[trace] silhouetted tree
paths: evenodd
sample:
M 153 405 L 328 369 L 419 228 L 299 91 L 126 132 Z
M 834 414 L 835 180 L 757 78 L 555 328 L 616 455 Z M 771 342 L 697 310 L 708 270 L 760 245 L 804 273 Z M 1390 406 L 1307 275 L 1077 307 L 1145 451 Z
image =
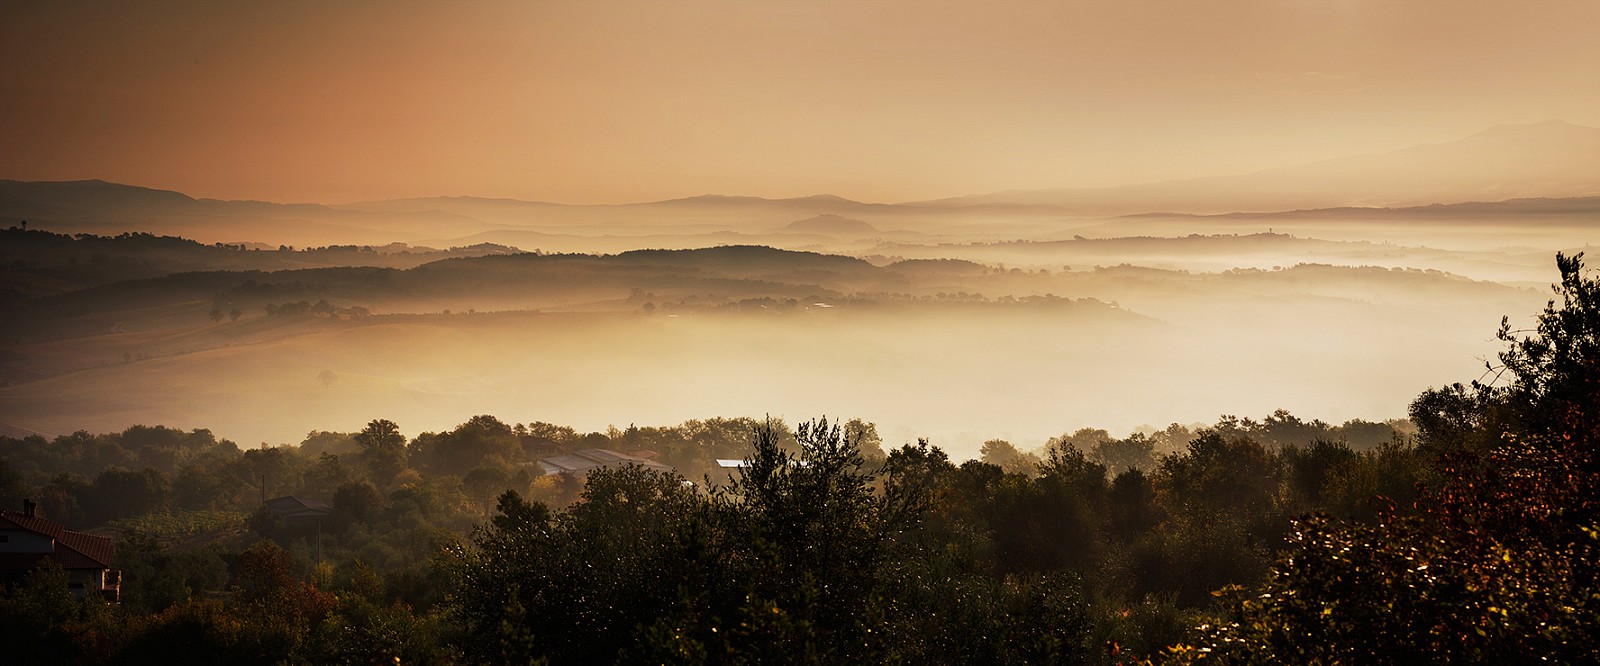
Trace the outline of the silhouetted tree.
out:
M 383 419 L 376 419 L 369 422 L 365 428 L 354 437 L 360 448 L 360 460 L 374 480 L 381 484 L 386 484 L 407 465 L 406 440 L 394 422 Z
M 1006 440 L 992 439 L 983 443 L 980 449 L 980 459 L 984 462 L 1000 467 L 1005 472 L 1032 475 L 1037 473 L 1038 456 L 1020 451 L 1012 444 Z
M 467 473 L 463 479 L 463 484 L 470 494 L 483 507 L 484 515 L 488 515 L 492 509 L 491 501 L 494 496 L 507 490 L 510 477 L 502 467 L 490 465 L 476 468 Z
M 1127 438 L 1114 440 L 1100 440 L 1089 451 L 1089 459 L 1105 467 L 1108 474 L 1114 477 L 1128 470 L 1135 469 L 1146 471 L 1154 467 L 1154 442 L 1142 433 L 1135 433 Z

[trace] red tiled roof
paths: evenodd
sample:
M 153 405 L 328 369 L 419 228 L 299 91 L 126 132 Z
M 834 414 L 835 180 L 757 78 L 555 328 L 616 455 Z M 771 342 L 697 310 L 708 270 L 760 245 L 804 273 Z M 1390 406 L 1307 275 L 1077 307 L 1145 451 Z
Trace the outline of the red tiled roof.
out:
M 28 516 L 21 512 L 10 510 L 0 510 L 0 528 L 10 527 L 24 529 L 47 536 L 53 539 L 59 538 L 60 534 L 65 531 L 64 525 L 45 519 L 34 516 Z
M 63 531 L 62 537 L 56 543 L 65 545 L 70 549 L 85 558 L 93 565 L 110 567 L 113 554 L 113 540 L 109 537 L 93 535 L 71 531 Z M 56 555 L 57 560 L 63 560 L 64 553 L 58 547 Z M 62 561 L 63 568 L 77 568 Z M 88 564 L 83 566 L 92 566 Z
M 67 530 L 60 523 L 10 510 L 0 510 L 0 528 L 19 528 L 47 536 L 55 541 L 55 550 L 49 557 L 66 569 L 107 568 L 111 566 L 113 547 L 111 538 Z M 0 569 L 35 568 L 47 554 L 14 553 L 0 557 Z

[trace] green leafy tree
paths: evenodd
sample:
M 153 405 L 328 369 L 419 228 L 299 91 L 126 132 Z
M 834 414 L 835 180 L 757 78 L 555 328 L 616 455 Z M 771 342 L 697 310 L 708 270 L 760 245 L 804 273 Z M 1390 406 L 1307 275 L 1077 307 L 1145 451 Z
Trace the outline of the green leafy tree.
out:
M 951 469 L 942 452 L 923 443 L 889 453 L 880 472 L 869 472 L 856 444 L 840 425 L 819 421 L 803 425 L 795 435 L 793 452 L 782 428 L 769 424 L 750 433 L 753 454 L 731 484 L 702 495 L 680 477 L 632 467 L 591 471 L 580 500 L 558 514 L 509 492 L 500 496 L 499 514 L 474 535 L 474 546 L 456 551 L 449 560 L 458 608 L 480 659 L 547 657 L 556 663 L 704 659 L 711 663 L 862 659 L 878 662 L 900 651 L 889 629 L 910 625 L 890 618 L 900 611 L 884 597 L 899 588 L 897 567 L 914 548 L 907 536 L 933 501 L 932 487 Z M 907 644 L 917 643 L 911 634 L 895 632 Z
M 412 442 L 409 451 L 411 460 L 417 463 L 420 469 L 438 474 L 462 476 L 473 469 L 488 464 L 509 464 L 521 459 L 521 442 L 511 427 L 492 416 L 480 415 L 470 419 L 450 432 L 437 434 L 425 433 Z
M 1106 494 L 1107 515 L 1110 532 L 1125 542 L 1131 541 L 1155 528 L 1162 518 L 1154 486 L 1148 477 L 1138 468 L 1133 468 L 1116 475 Z
M 1213 626 L 1199 647 L 1179 646 L 1168 656 L 1171 662 L 1269 663 L 1589 663 L 1600 651 L 1600 464 L 1596 460 L 1600 436 L 1600 280 L 1584 274 L 1581 258 L 1558 255 L 1560 306 L 1550 301 L 1531 336 L 1519 338 L 1503 324 L 1499 335 L 1508 345 L 1499 357 L 1510 381 L 1426 392 L 1412 408 L 1421 436 L 1438 455 L 1437 480 L 1418 500 L 1421 516 L 1399 517 L 1381 510 L 1374 525 L 1314 516 L 1299 522 L 1263 591 L 1232 591 L 1228 620 Z
M 980 461 L 997 466 L 1006 472 L 1030 475 L 1037 474 L 1038 455 L 1022 452 L 1007 440 L 993 439 L 984 442 L 980 448 Z
M 18 506 L 23 498 L 27 496 L 28 490 L 24 484 L 22 477 L 7 459 L 0 457 L 0 506 Z
M 300 452 L 308 455 L 315 456 L 325 453 L 331 453 L 336 455 L 359 454 L 362 449 L 354 434 L 313 430 L 300 442 L 299 447 Z
M 631 467 L 592 471 L 580 502 L 555 517 L 541 503 L 529 502 L 511 490 L 500 495 L 497 515 L 473 534 L 474 547 L 455 550 L 447 563 L 454 582 L 456 604 L 470 637 L 469 646 L 479 659 L 496 660 L 508 648 L 525 658 L 533 648 L 559 662 L 574 661 L 588 663 L 612 661 L 637 626 L 666 613 L 684 579 L 681 540 L 688 533 L 699 498 L 677 476 Z
M 1091 460 L 1105 467 L 1108 474 L 1114 477 L 1128 470 L 1135 469 L 1147 472 L 1154 467 L 1154 458 L 1155 444 L 1151 439 L 1142 433 L 1136 433 L 1125 439 L 1099 441 L 1088 451 Z
M 89 489 L 91 504 L 90 523 L 99 524 L 124 517 L 141 515 L 166 509 L 170 493 L 170 484 L 164 473 L 154 469 L 146 468 L 138 471 L 114 469 L 106 471 L 97 476 Z
M 69 589 L 69 574 L 54 561 L 25 572 L 20 583 L 0 588 L 0 641 L 6 661 L 20 663 L 69 663 L 94 661 L 106 648 L 108 626 L 111 622 L 106 602 L 93 594 L 79 601 Z
M 207 590 L 222 590 L 227 582 L 227 566 L 213 549 L 175 550 L 165 547 L 152 533 L 134 529 L 122 533 L 116 542 L 114 563 L 123 573 L 121 593 L 121 602 L 125 610 L 147 613 L 158 613 L 199 595 Z
M 373 479 L 380 484 L 388 484 L 407 464 L 406 438 L 401 434 L 396 423 L 383 419 L 374 419 L 363 430 L 355 436 L 355 440 L 360 449 L 360 459 Z
M 1309 508 L 1325 508 L 1323 494 L 1332 477 L 1344 467 L 1353 464 L 1357 457 L 1356 453 L 1343 444 L 1316 438 L 1309 446 L 1288 445 L 1282 451 L 1291 491 Z
M 365 482 L 348 482 L 338 487 L 332 497 L 332 506 L 342 523 L 359 523 L 366 524 L 375 521 L 379 516 L 384 504 L 383 497 L 372 484 Z
M 843 427 L 845 436 L 856 442 L 864 460 L 870 463 L 882 463 L 887 456 L 882 447 L 882 439 L 878 432 L 875 424 L 858 418 L 849 420 Z
M 477 468 L 470 471 L 463 479 L 463 484 L 469 494 L 483 509 L 485 516 L 489 514 L 493 507 L 492 498 L 506 490 L 511 478 L 502 467 L 490 465 Z

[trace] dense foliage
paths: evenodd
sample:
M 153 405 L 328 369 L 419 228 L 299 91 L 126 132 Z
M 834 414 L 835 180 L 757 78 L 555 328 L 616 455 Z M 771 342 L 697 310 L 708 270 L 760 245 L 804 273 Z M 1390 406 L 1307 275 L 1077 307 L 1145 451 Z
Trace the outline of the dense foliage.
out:
M 1558 256 L 1560 305 L 1552 299 L 1526 338 L 1503 323 L 1498 336 L 1508 347 L 1488 369 L 1504 382 L 1478 382 L 1425 392 L 1411 407 L 1422 447 L 1437 456 L 1434 474 L 1409 517 L 1384 511 L 1369 525 L 1317 515 L 1300 520 L 1262 591 L 1231 590 L 1228 620 L 1212 628 L 1200 647 L 1173 650 L 1173 661 L 1237 663 L 1593 663 L 1600 653 L 1600 458 L 1600 279 L 1585 276 L 1580 256 Z
M 12 499 L 39 487 L 44 511 L 77 528 L 102 526 L 119 534 L 117 565 L 126 571 L 122 607 L 95 615 L 114 626 L 94 628 L 96 651 L 83 660 L 128 653 L 181 625 L 213 653 L 319 661 L 333 635 L 379 654 L 429 655 L 433 660 L 483 662 L 548 656 L 558 662 L 845 660 L 1105 663 L 1108 641 L 1139 654 L 1176 642 L 1214 604 L 1209 591 L 1229 583 L 1259 583 L 1273 543 L 1291 515 L 1315 506 L 1361 511 L 1372 487 L 1411 486 L 1422 462 L 1392 425 L 1389 444 L 1358 451 L 1337 440 L 1266 445 L 1253 438 L 1300 420 L 1281 412 L 1259 422 L 1229 418 L 1196 433 L 1183 426 L 1121 439 L 1091 428 L 1055 438 L 1036 454 L 997 440 L 985 446 L 985 460 L 957 465 L 925 442 L 884 453 L 870 423 L 807 423 L 793 433 L 780 421 L 718 420 L 585 434 L 549 424 L 511 425 L 481 415 L 446 433 L 425 433 L 407 442 L 393 422 L 376 420 L 360 433 L 311 432 L 301 446 L 242 450 L 205 432 L 142 427 L 115 434 L 0 440 Z M 642 452 L 702 473 L 698 482 L 637 468 L 598 470 L 583 479 L 530 473 L 525 448 L 551 444 Z M 319 525 L 285 523 L 259 508 L 261 497 L 284 494 L 327 499 L 335 512 Z M 268 607 L 243 601 L 252 561 L 272 563 L 284 602 Z M 81 611 L 50 629 L 86 646 L 90 629 Z M 747 458 L 743 471 L 715 476 L 714 458 Z M 1302 428 L 1308 436 L 1360 430 L 1311 422 Z

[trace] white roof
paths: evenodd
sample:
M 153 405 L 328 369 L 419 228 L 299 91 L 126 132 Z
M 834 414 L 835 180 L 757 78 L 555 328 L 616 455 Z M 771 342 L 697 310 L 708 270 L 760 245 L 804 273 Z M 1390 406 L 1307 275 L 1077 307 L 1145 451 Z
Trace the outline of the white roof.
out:
M 567 454 L 543 458 L 538 461 L 539 466 L 548 474 L 552 474 L 564 472 L 579 475 L 585 474 L 598 467 L 627 465 L 631 464 L 659 471 L 673 471 L 670 466 L 653 461 L 603 449 L 585 449 Z

